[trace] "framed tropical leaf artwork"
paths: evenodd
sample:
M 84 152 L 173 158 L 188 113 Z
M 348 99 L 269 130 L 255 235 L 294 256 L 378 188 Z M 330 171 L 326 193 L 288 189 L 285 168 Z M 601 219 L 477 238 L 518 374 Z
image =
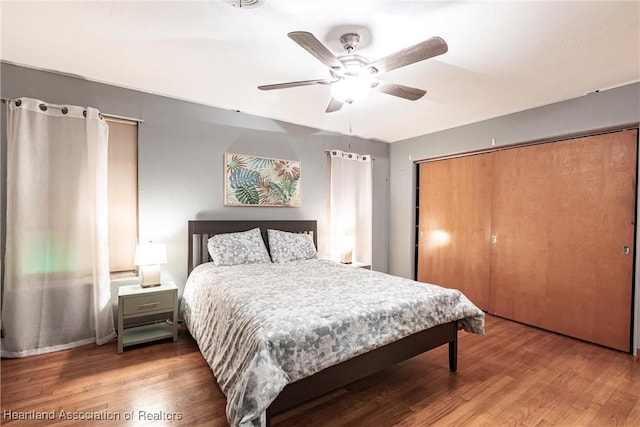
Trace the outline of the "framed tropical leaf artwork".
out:
M 301 170 L 299 161 L 262 157 L 233 153 L 225 153 L 225 160 L 224 205 L 229 206 L 263 206 L 296 207 L 301 207 Z

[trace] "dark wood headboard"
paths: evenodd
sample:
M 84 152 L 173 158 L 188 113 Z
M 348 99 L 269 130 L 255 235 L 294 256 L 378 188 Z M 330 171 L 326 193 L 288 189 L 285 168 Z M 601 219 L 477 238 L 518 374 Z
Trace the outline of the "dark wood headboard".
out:
M 199 264 L 210 261 L 207 246 L 207 242 L 210 237 L 217 234 L 225 233 L 246 231 L 255 228 L 260 228 L 264 240 L 268 249 L 267 229 L 271 229 L 301 233 L 307 233 L 311 234 L 315 245 L 317 249 L 317 220 L 267 220 L 263 221 L 257 220 L 188 220 L 188 275 Z

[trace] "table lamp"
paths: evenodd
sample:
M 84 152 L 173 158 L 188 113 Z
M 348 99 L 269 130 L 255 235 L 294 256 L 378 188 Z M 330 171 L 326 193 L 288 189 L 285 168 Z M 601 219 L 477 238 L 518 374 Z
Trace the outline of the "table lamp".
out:
M 341 244 L 340 258 L 340 262 L 344 264 L 351 264 L 353 260 L 353 252 L 355 245 L 355 237 L 346 232 L 342 239 Z
M 140 267 L 139 272 L 141 284 L 143 288 L 161 285 L 160 284 L 160 264 L 167 263 L 166 249 L 165 245 L 161 243 L 156 243 L 151 242 L 147 243 L 138 244 L 135 251 L 134 264 Z

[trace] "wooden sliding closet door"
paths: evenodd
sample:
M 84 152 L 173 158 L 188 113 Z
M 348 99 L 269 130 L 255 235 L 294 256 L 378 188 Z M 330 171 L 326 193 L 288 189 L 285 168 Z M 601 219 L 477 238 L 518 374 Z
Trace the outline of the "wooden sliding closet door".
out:
M 485 310 L 489 308 L 489 253 L 490 249 L 489 242 L 491 226 L 491 180 L 492 158 L 488 153 L 446 160 L 429 162 L 419 165 L 419 215 L 418 252 L 418 280 L 460 290 L 475 304 Z
M 501 316 L 629 352 L 634 254 L 634 233 L 637 143 L 637 130 L 632 130 L 560 142 L 494 152 L 493 209 L 493 233 L 497 240 L 491 247 L 491 312 Z

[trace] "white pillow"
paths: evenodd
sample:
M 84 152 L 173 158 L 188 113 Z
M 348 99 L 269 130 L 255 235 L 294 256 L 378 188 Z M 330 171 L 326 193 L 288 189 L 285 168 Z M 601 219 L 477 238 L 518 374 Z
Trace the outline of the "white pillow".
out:
M 295 233 L 269 229 L 267 230 L 270 252 L 272 261 L 278 263 L 300 260 L 313 259 L 318 258 L 318 254 L 311 235 L 307 233 Z
M 225 266 L 242 264 L 261 263 L 270 263 L 271 261 L 259 228 L 255 228 L 244 232 L 227 233 L 215 235 L 208 239 L 208 250 L 213 262 L 217 266 Z

